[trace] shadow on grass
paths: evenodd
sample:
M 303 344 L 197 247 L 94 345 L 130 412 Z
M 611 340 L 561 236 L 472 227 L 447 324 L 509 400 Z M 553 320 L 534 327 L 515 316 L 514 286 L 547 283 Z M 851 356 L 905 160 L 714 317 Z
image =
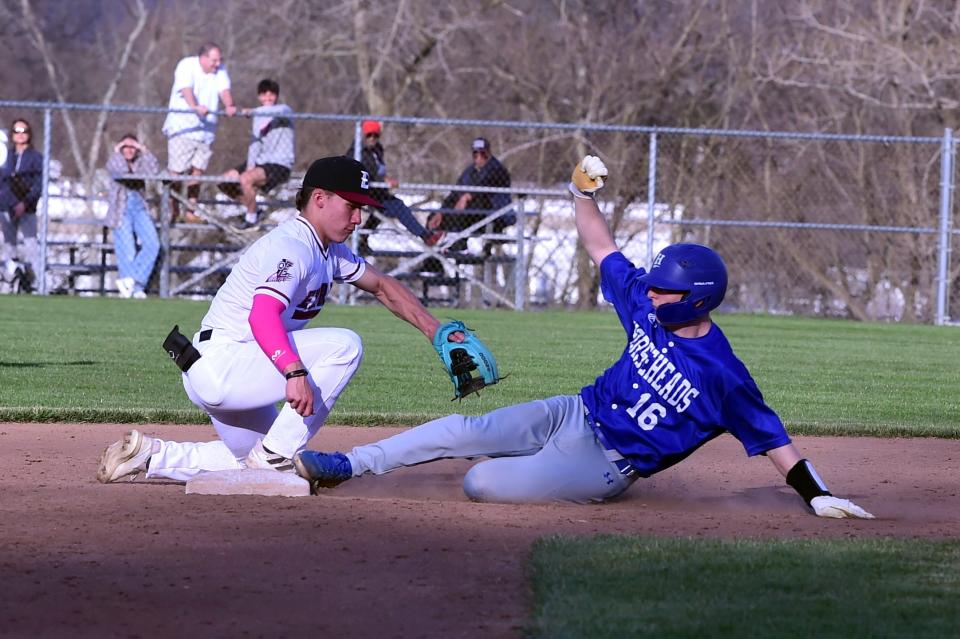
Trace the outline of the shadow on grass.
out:
M 78 360 L 67 362 L 16 362 L 0 361 L 0 368 L 40 368 L 64 366 L 91 366 L 99 363 L 92 360 Z

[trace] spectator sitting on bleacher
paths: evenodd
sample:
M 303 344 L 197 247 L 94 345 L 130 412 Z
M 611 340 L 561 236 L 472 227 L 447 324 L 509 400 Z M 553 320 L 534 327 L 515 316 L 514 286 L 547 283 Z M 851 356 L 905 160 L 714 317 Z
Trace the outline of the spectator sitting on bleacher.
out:
M 427 227 L 434 230 L 438 229 L 447 232 L 461 231 L 481 220 L 493 210 L 498 210 L 508 206 L 511 201 L 511 195 L 504 193 L 453 191 L 443 200 L 440 211 L 432 212 L 427 221 Z M 500 161 L 492 155 L 489 141 L 481 136 L 472 141 L 473 162 L 464 169 L 456 185 L 509 188 L 511 184 L 510 174 Z M 493 221 L 492 229 L 494 233 L 501 233 L 504 228 L 516 223 L 516 216 L 512 209 Z M 461 238 L 449 246 L 450 250 L 463 251 L 467 246 L 466 238 Z M 484 246 L 484 253 L 489 254 L 490 246 L 488 242 Z M 486 230 L 482 228 L 472 233 L 479 236 Z
M 286 104 L 278 103 L 280 90 L 279 83 L 270 79 L 263 79 L 258 83 L 257 94 L 261 106 L 252 109 L 246 108 L 242 110 L 243 115 L 253 117 L 251 138 L 246 161 L 223 175 L 227 177 L 239 178 L 239 183 L 226 182 L 218 185 L 221 191 L 244 206 L 247 213 L 237 221 L 237 227 L 243 230 L 256 228 L 262 215 L 256 204 L 257 189 L 265 193 L 288 180 L 294 163 L 295 140 L 293 122 L 289 116 L 294 111 Z
M 384 155 L 384 150 L 380 140 L 382 129 L 381 122 L 366 120 L 361 125 L 364 138 L 359 160 L 373 181 L 388 183 L 393 189 L 400 183 L 388 175 Z M 387 189 L 381 188 L 372 188 L 369 195 L 383 205 L 382 214 L 396 219 L 412 234 L 420 238 L 429 246 L 436 244 L 444 233 L 437 231 L 430 232 L 420 223 L 406 204 Z M 375 230 L 382 220 L 371 211 L 361 229 Z M 360 233 L 358 242 L 361 255 L 368 253 L 368 235 Z M 355 159 L 355 150 L 353 144 L 344 155 Z
M 28 121 L 20 117 L 13 121 L 10 133 L 11 143 L 5 162 L 0 169 L 0 229 L 3 239 L 0 255 L 8 282 L 19 276 L 27 289 L 31 288 L 33 279 L 39 274 L 39 253 L 37 239 L 37 204 L 41 196 L 43 156 L 32 147 L 32 130 Z M 17 261 L 18 234 L 22 241 L 21 249 L 25 260 L 30 264 L 32 272 L 27 274 L 22 273 L 23 268 Z
M 112 229 L 118 273 L 116 285 L 122 298 L 146 298 L 145 290 L 159 252 L 159 240 L 153 220 L 148 212 L 145 197 L 145 182 L 140 179 L 124 178 L 130 174 L 156 174 L 160 172 L 159 160 L 132 134 L 125 134 L 106 163 L 106 169 L 112 179 L 108 199 L 108 209 L 105 224 Z

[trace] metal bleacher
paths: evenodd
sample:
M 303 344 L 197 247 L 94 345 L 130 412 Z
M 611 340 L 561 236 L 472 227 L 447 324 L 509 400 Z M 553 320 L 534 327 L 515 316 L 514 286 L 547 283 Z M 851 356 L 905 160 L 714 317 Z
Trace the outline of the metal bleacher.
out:
M 388 218 L 375 232 L 358 228 L 352 241 L 354 250 L 382 271 L 406 283 L 425 305 L 516 307 L 516 296 L 512 299 L 506 289 L 516 285 L 502 273 L 515 266 L 522 255 L 522 224 L 514 234 L 492 233 L 492 222 L 509 207 L 493 211 L 482 211 L 487 215 L 462 230 L 448 233 L 437 246 L 426 246 Z M 161 252 L 147 292 L 162 296 L 210 297 L 220 287 L 245 248 L 276 225 L 270 222 L 252 231 L 238 231 L 221 208 L 232 205 L 219 200 L 201 200 L 197 212 L 204 222 L 199 224 L 171 223 L 169 199 L 182 197 L 166 183 L 161 195 L 150 199 L 151 210 L 159 211 L 158 233 L 161 239 Z M 51 293 L 108 295 L 116 292 L 116 263 L 110 229 L 100 219 L 87 217 L 50 218 L 51 233 L 47 240 L 47 273 L 53 275 Z M 347 303 L 367 301 L 368 294 L 347 286 Z M 479 250 L 452 250 L 451 246 L 464 238 L 483 249 Z M 287 201 L 264 202 L 267 212 L 290 208 Z M 359 236 L 368 235 L 377 239 L 369 249 L 359 250 Z M 420 208 L 414 212 L 422 216 L 436 209 Z M 72 238 L 68 230 L 78 230 Z M 518 208 L 516 201 L 508 208 Z M 499 282 L 497 269 L 502 270 Z

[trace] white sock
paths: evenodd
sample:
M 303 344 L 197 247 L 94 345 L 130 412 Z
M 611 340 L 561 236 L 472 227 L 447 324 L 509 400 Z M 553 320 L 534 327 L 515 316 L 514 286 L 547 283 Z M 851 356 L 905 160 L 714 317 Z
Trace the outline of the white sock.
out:
M 245 215 L 245 221 L 248 223 L 253 224 L 258 221 L 259 215 L 257 212 L 247 212 Z

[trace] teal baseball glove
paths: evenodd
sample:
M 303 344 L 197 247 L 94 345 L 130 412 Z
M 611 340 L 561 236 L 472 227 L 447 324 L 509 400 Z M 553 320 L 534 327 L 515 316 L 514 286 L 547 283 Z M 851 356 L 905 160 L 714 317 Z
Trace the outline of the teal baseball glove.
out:
M 490 385 L 496 384 L 500 379 L 495 358 L 483 342 L 460 321 L 451 321 L 439 326 L 433 340 L 433 344 L 447 372 L 450 376 L 455 390 L 455 399 L 461 399 Z M 462 332 L 465 337 L 463 342 L 449 341 L 449 336 L 456 332 Z

